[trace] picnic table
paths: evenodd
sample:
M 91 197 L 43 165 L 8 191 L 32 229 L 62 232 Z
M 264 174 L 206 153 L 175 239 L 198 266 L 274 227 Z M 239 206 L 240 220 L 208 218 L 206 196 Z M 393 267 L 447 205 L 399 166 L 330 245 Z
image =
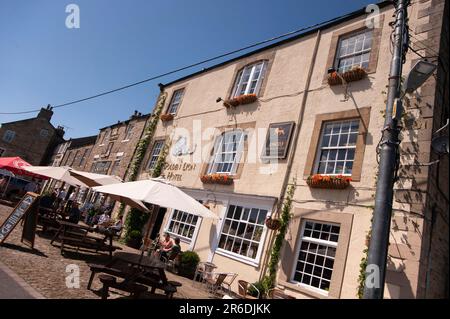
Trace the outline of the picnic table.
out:
M 45 232 L 48 230 L 56 230 L 61 226 L 58 224 L 58 220 L 62 220 L 66 217 L 62 212 L 61 210 L 55 208 L 51 208 L 40 206 L 38 208 L 38 222 L 42 227 L 42 231 Z
M 124 252 L 116 252 L 112 261 L 106 265 L 89 264 L 92 273 L 88 283 L 88 289 L 91 288 L 92 282 L 96 273 L 103 273 L 125 279 L 121 282 L 115 281 L 108 277 L 106 281 L 104 276 L 100 278 L 104 286 L 103 296 L 105 293 L 105 288 L 111 287 L 133 293 L 134 289 L 140 288 L 139 285 L 144 285 L 151 288 L 151 293 L 154 294 L 157 289 L 163 290 L 168 298 L 173 298 L 173 295 L 181 284 L 177 282 L 168 280 L 165 273 L 165 264 L 158 259 L 152 256 L 143 256 L 140 254 Z
M 56 233 L 52 239 L 51 244 L 57 239 L 60 239 L 61 243 L 60 248 L 63 255 L 65 245 L 68 245 L 77 247 L 77 252 L 80 248 L 93 249 L 97 252 L 100 251 L 108 251 L 111 258 L 112 256 L 112 252 L 121 248 L 113 245 L 113 238 L 115 233 L 111 231 L 94 228 L 90 226 L 72 223 L 67 221 L 58 220 L 59 227 Z M 94 232 L 99 233 L 104 236 L 102 238 L 88 235 Z

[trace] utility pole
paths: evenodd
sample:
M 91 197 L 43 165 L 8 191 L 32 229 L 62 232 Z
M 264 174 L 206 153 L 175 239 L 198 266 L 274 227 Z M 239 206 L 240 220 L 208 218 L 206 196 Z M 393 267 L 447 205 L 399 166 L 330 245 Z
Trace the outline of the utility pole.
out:
M 407 8 L 409 4 L 409 0 L 398 0 L 394 2 L 396 7 L 395 16 L 393 54 L 391 61 L 385 118 L 382 140 L 380 144 L 380 157 L 377 186 L 376 185 L 375 206 L 373 216 L 371 237 L 368 252 L 368 256 L 366 272 L 366 281 L 364 289 L 364 299 L 383 299 L 385 277 L 389 239 L 392 208 L 394 179 L 396 174 L 399 143 L 399 130 L 398 122 L 401 112 L 401 100 L 399 99 L 401 92 L 401 83 L 402 67 L 404 60 L 404 55 L 408 46 L 407 19 Z

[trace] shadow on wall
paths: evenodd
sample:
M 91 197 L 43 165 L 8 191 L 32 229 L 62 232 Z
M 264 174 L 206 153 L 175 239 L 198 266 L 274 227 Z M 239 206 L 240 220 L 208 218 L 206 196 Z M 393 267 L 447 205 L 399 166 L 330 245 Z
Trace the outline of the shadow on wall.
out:
M 372 87 L 372 82 L 370 77 L 368 76 L 367 76 L 362 79 L 358 81 L 352 82 L 347 83 L 347 89 L 349 96 L 353 92 L 362 92 L 370 90 Z M 344 96 L 345 94 L 346 89 L 344 85 L 331 85 L 330 88 L 333 92 L 336 95 L 340 95 Z M 324 84 L 327 85 L 329 84 Z
M 401 259 L 396 259 L 400 263 L 395 263 L 393 257 L 388 256 L 387 263 L 387 268 L 385 281 L 386 287 L 390 295 L 391 299 L 412 299 L 416 298 L 413 291 L 410 280 L 405 273 L 405 265 Z

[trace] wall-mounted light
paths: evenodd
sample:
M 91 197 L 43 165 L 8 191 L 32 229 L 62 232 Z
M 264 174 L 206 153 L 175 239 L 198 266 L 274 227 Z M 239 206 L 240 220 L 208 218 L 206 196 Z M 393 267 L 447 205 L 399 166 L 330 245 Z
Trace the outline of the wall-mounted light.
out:
M 413 67 L 409 72 L 403 84 L 402 91 L 403 89 L 403 94 L 415 92 L 414 91 L 418 88 L 430 77 L 437 67 L 437 65 L 429 62 L 425 60 L 419 60 Z

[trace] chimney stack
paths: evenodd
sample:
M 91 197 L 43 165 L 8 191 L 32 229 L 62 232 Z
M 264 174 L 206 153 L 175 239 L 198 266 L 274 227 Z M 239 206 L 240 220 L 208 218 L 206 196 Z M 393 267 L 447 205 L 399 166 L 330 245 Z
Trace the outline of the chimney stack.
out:
M 49 121 L 51 120 L 53 113 L 52 108 L 49 103 L 46 108 L 41 108 L 40 112 L 39 112 L 37 117 L 39 118 L 43 118 Z
M 62 138 L 64 136 L 65 132 L 64 127 L 59 125 L 58 127 L 57 125 L 56 131 L 57 135 L 61 137 Z

